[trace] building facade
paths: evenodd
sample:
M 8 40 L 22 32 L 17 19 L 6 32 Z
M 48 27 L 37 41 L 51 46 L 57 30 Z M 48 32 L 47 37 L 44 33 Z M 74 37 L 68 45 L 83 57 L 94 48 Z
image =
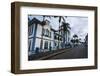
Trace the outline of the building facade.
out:
M 39 19 L 33 18 L 32 20 L 28 21 L 28 47 L 29 55 L 38 53 L 43 52 L 51 51 L 59 49 L 62 49 L 63 47 L 63 39 L 62 32 L 63 34 L 62 30 L 56 30 L 52 28 L 49 21 L 48 20 L 42 21 L 37 20 Z

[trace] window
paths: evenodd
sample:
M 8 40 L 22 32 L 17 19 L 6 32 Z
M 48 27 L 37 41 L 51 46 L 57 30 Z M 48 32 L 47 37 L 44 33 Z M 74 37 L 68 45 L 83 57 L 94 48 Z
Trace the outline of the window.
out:
M 48 29 L 44 29 L 44 34 L 46 37 L 50 37 L 50 33 Z
M 42 36 L 46 35 L 45 34 L 45 30 L 44 27 L 42 31 L 44 32 L 42 32 Z
M 50 33 L 50 39 L 51 37 L 51 31 Z
M 49 35 L 49 30 L 47 28 L 46 32 L 47 38 Z
M 44 45 L 44 49 L 48 49 L 48 41 L 45 41 Z
M 28 35 L 32 35 L 33 33 L 33 25 L 32 25 L 28 27 Z

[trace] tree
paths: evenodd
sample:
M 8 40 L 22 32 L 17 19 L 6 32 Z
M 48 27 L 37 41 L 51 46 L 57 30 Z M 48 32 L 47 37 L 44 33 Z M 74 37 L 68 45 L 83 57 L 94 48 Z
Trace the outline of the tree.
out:
M 81 38 L 79 38 L 79 42 L 81 43 Z
M 54 18 L 58 18 L 59 24 L 59 28 L 58 32 L 59 30 L 59 34 L 61 30 L 63 30 L 63 47 L 65 47 L 65 40 L 67 43 L 67 33 L 70 34 L 70 29 L 71 29 L 68 22 L 67 24 L 65 18 L 67 18 L 67 16 L 62 17 L 64 16 L 54 16 Z M 60 28 L 60 23 L 62 22 L 62 26 L 61 27 L 64 29 L 61 29 Z M 58 48 L 59 46 L 59 40 L 58 42 Z M 62 20 L 63 20 L 64 21 L 62 21 Z
M 75 40 L 73 39 L 70 40 L 72 41 L 70 42 L 75 43 Z
M 73 37 L 74 38 L 78 38 L 78 35 L 74 34 Z
M 75 42 L 74 41 L 74 46 L 76 46 L 79 42 L 78 36 L 79 35 L 75 34 L 74 33 L 73 38 Z
M 85 46 L 88 46 L 88 33 L 85 37 Z
M 76 39 L 75 42 L 78 43 L 79 43 L 79 39 Z
M 70 34 L 70 29 L 71 29 L 69 25 L 71 24 L 63 22 L 62 22 L 63 34 L 63 47 L 65 47 L 65 45 L 67 42 L 67 33 Z
M 68 17 L 66 16 L 62 17 L 64 16 L 53 16 L 54 18 L 58 18 L 59 24 L 60 25 L 62 19 L 65 23 L 66 22 L 65 19 L 66 18 Z

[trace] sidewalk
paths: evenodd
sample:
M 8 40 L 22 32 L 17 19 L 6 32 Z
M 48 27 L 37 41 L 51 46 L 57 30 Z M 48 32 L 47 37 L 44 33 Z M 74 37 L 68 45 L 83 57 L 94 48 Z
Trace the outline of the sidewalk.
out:
M 28 57 L 28 60 L 44 60 L 56 55 L 63 53 L 67 50 L 66 49 L 68 50 L 71 48 L 67 48 L 65 49 L 54 50 L 50 51 L 44 53 L 44 52 L 32 55 Z

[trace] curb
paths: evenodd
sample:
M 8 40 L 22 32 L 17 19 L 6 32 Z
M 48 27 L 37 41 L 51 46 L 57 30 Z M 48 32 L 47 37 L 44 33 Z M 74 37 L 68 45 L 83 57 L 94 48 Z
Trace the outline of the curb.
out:
M 44 57 L 42 57 L 36 60 L 44 60 L 49 58 L 53 56 L 55 56 L 62 53 L 66 52 L 66 50 L 62 50 L 64 51 L 57 52 Z M 66 49 L 69 50 L 71 49 Z

